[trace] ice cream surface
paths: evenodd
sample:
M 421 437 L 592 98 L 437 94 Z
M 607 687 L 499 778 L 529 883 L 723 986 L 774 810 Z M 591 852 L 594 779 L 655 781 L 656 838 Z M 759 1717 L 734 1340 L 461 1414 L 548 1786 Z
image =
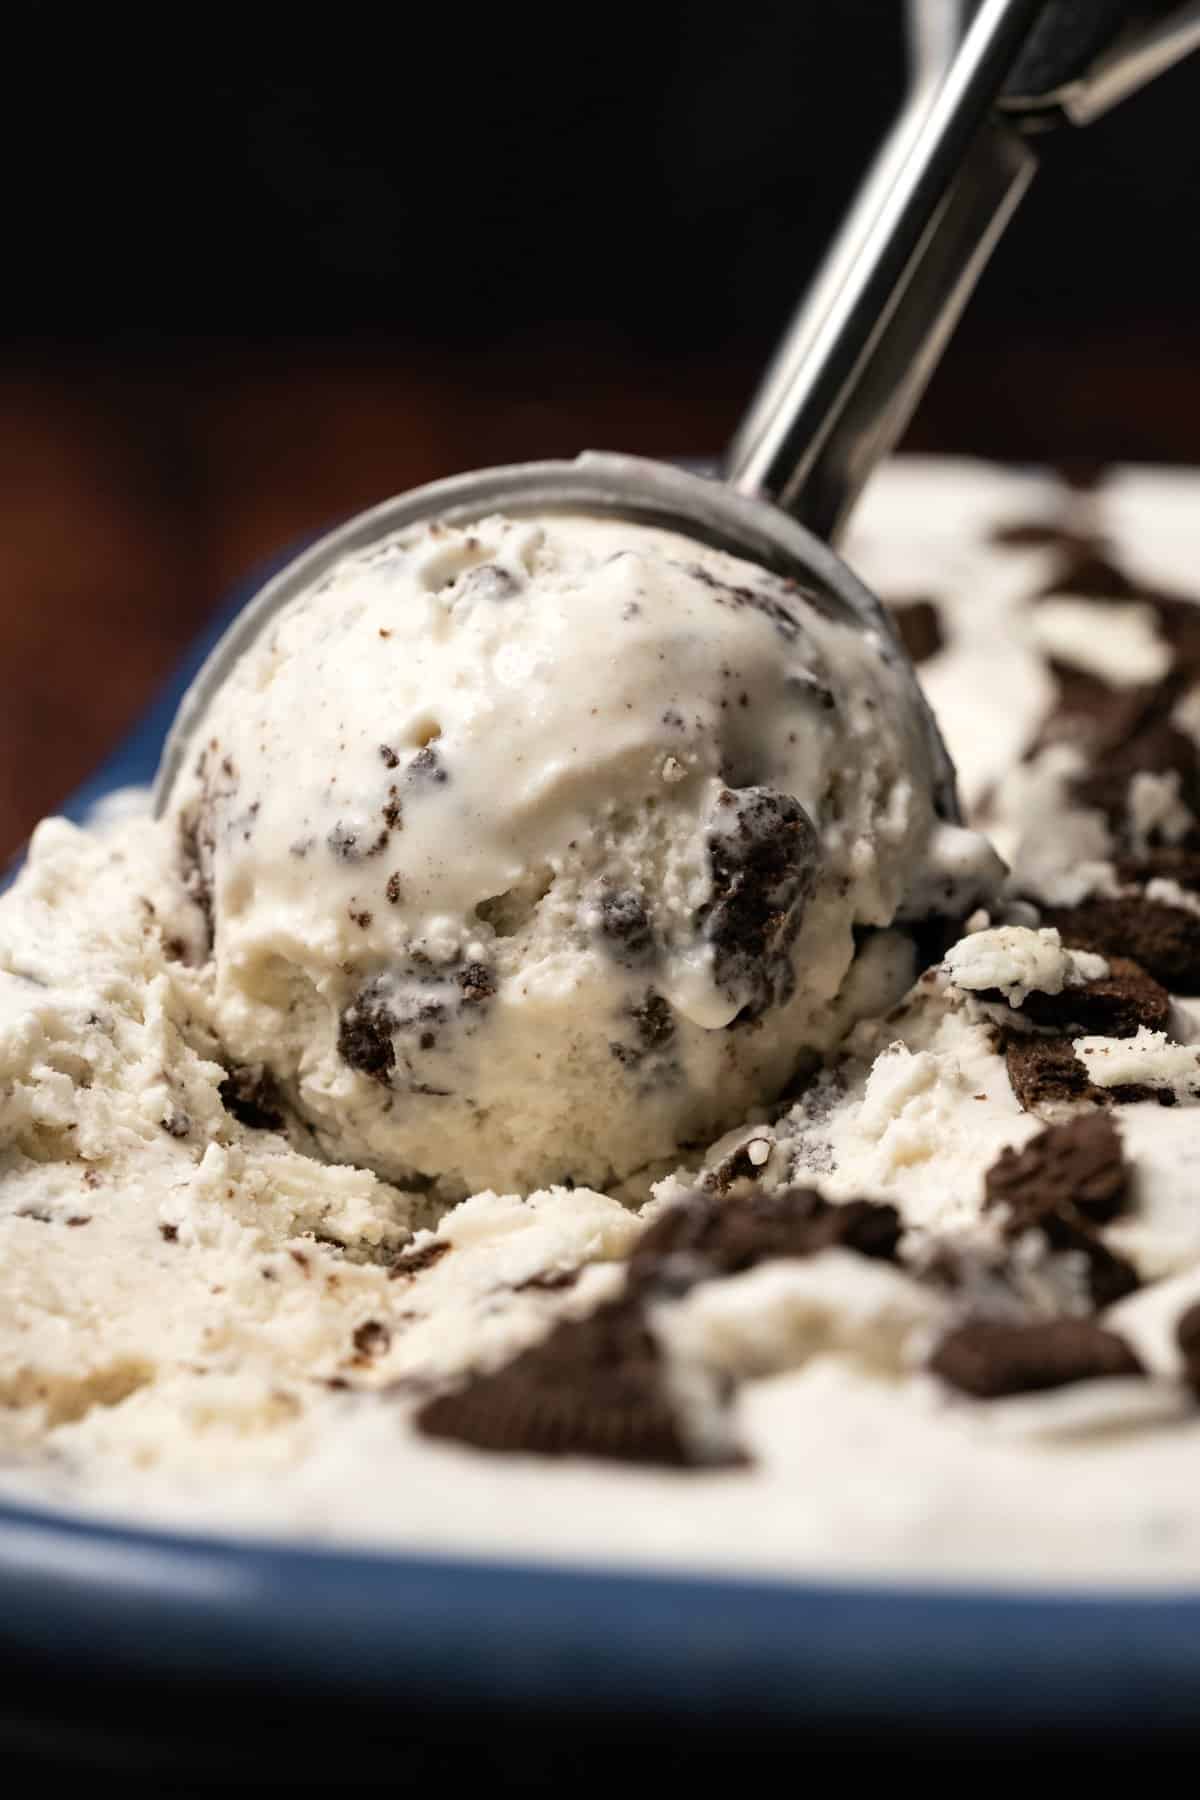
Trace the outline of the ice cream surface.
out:
M 0 914 L 0 1490 L 26 1499 L 182 1523 L 433 1549 L 772 1572 L 1164 1582 L 1200 1579 L 1200 1529 L 1190 1497 L 1200 1441 L 1200 748 L 1196 477 L 1116 471 L 1087 486 L 967 464 L 898 462 L 867 496 L 846 553 L 892 606 L 959 767 L 969 808 L 1013 862 L 1008 890 L 959 929 L 904 929 L 921 877 L 947 853 L 903 706 L 881 723 L 864 701 L 893 693 L 888 659 L 791 594 L 792 637 L 763 605 L 714 597 L 763 584 L 656 537 L 622 547 L 562 525 L 491 525 L 392 551 L 300 602 L 234 678 L 164 822 L 127 807 L 88 830 L 45 822 Z M 730 897 L 724 794 L 790 796 L 805 870 L 731 960 L 712 921 Z M 716 1081 L 710 1148 L 678 1151 L 646 1201 L 618 1177 L 702 1126 L 688 1109 Z M 582 1033 L 571 993 L 609 1022 L 653 992 L 673 1032 L 644 1054 L 635 1024 Z M 552 1090 L 525 1149 L 505 1102 L 528 1081 Z M 589 1158 L 559 1161 L 569 1106 Z M 513 768 L 479 754 L 488 738 L 512 744 Z
M 612 519 L 552 516 L 419 528 L 345 559 L 277 618 L 237 665 L 203 723 L 189 773 L 172 796 L 172 818 L 213 939 L 215 1031 L 231 1057 L 268 1068 L 329 1155 L 460 1196 L 482 1186 L 620 1180 L 728 1127 L 782 1089 L 806 1048 L 826 1049 L 846 1028 L 846 978 L 861 943 L 901 919 L 964 912 L 995 888 L 999 867 L 983 840 L 937 817 L 930 746 L 919 695 L 894 647 L 793 582 L 671 533 Z M 891 962 L 906 986 L 903 945 L 892 943 Z

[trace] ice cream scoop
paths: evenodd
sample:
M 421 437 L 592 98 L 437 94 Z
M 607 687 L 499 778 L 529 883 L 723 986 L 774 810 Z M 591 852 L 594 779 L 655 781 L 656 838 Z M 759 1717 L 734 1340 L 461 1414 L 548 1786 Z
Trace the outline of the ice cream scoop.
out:
M 212 1026 L 232 1060 L 268 1070 L 329 1157 L 366 1163 L 401 1184 L 433 1183 L 448 1195 L 482 1187 L 623 1180 L 777 1097 L 810 1051 L 828 1048 L 859 1010 L 878 1010 L 912 978 L 917 929 L 940 914 L 960 918 L 993 891 L 1000 867 L 985 842 L 959 825 L 953 769 L 893 628 L 875 599 L 795 516 L 760 495 L 754 450 L 723 484 L 643 459 L 603 454 L 463 475 L 386 503 L 327 537 L 274 580 L 232 626 L 184 703 L 165 754 L 158 790 L 197 909 L 197 954 L 212 963 Z M 931 171 L 984 117 L 1038 7 L 1015 0 L 986 0 L 939 86 L 907 153 Z M 930 198 L 932 175 L 895 212 L 906 232 Z M 787 381 L 767 395 L 781 419 L 795 390 Z M 845 493 L 862 473 L 862 456 L 846 464 Z

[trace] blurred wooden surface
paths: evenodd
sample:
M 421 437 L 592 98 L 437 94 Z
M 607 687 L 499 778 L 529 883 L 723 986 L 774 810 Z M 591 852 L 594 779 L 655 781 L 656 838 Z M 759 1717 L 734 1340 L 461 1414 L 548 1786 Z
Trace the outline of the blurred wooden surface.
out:
M 39 352 L 0 363 L 0 857 L 17 847 L 35 821 L 62 799 L 133 722 L 205 616 L 232 584 L 295 538 L 407 486 L 464 468 L 597 446 L 661 455 L 709 454 L 727 439 L 755 373 L 742 359 L 713 356 L 664 363 L 597 332 L 586 343 L 532 339 L 489 353 L 383 346 L 292 345 L 259 350 L 188 346 L 136 360 Z M 964 336 L 940 371 L 909 441 L 918 447 L 1035 460 L 1095 455 L 1181 462 L 1200 458 L 1200 374 L 1192 347 L 1152 332 L 1112 338 L 996 347 Z

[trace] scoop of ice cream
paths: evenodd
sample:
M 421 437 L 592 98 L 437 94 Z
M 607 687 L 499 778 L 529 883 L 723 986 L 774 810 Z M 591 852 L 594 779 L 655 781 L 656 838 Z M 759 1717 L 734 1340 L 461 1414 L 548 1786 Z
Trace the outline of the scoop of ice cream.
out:
M 350 557 L 280 614 L 235 668 L 207 717 L 202 746 L 171 800 L 190 889 L 206 917 L 213 961 L 213 1025 L 232 1058 L 270 1068 L 331 1157 L 366 1162 L 395 1180 L 430 1179 L 452 1190 L 617 1179 L 726 1127 L 785 1086 L 804 1047 L 826 1045 L 847 1021 L 837 999 L 861 944 L 896 921 L 965 910 L 986 891 L 999 866 L 982 840 L 938 818 L 929 735 L 911 672 L 892 644 L 851 624 L 798 584 L 673 534 L 614 520 L 552 516 L 538 521 L 490 518 L 464 530 L 432 524 Z

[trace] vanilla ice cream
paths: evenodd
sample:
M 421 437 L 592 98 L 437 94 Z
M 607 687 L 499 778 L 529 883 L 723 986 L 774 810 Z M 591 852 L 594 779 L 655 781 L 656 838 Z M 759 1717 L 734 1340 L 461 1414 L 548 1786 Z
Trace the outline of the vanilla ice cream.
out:
M 964 913 L 995 888 L 1000 865 L 984 841 L 937 816 L 928 732 L 917 690 L 888 640 L 855 627 L 795 583 L 668 532 L 611 519 L 552 517 L 418 528 L 346 559 L 266 626 L 212 704 L 170 808 L 191 891 L 205 917 L 190 938 L 194 960 L 214 959 L 212 1029 L 233 1058 L 270 1071 L 327 1154 L 403 1183 L 434 1182 L 443 1193 L 561 1181 L 607 1185 L 713 1136 L 780 1091 L 808 1049 L 826 1048 L 846 1026 L 845 978 L 860 946 L 895 923 Z M 901 989 L 913 964 L 892 953 Z

